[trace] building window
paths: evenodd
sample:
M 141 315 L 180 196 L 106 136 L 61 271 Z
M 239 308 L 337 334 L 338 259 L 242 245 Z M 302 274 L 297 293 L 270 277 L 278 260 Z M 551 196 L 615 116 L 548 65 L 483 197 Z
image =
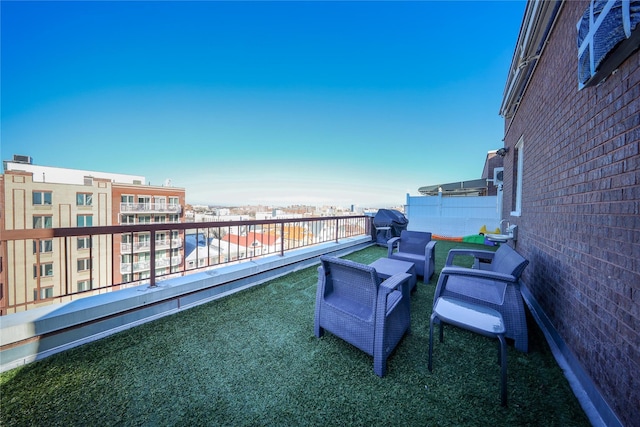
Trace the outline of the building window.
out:
M 32 194 L 32 201 L 33 205 L 52 205 L 52 193 L 47 191 L 33 191 Z
M 165 223 L 166 221 L 166 216 L 164 215 L 154 215 L 154 223 Z
M 166 197 L 158 196 L 154 196 L 154 199 L 153 197 L 155 207 L 153 208 L 156 210 L 164 210 L 166 206 Z
M 91 239 L 88 235 L 83 237 L 78 237 L 77 240 L 77 249 L 80 250 L 85 249 L 89 249 L 91 246 Z
M 85 227 L 92 226 L 92 215 L 77 215 L 77 227 Z
M 77 284 L 78 292 L 82 292 L 91 290 L 92 288 L 92 281 L 90 280 L 83 280 L 78 282 Z
M 38 290 L 34 288 L 34 300 L 44 300 L 48 299 L 53 298 L 53 287 L 48 287 L 46 288 L 40 288 L 40 292 L 38 294 Z
M 151 209 L 151 197 L 149 196 L 138 196 L 138 210 L 145 211 L 147 211 Z
M 121 195 L 121 201 L 120 208 L 121 212 L 125 212 L 130 211 L 133 209 L 134 205 L 134 196 L 132 195 Z
M 33 243 L 33 253 L 35 254 L 39 252 L 40 253 L 51 253 L 53 250 L 53 240 L 49 239 L 47 240 L 39 240 L 41 241 L 34 240 Z
M 45 263 L 40 265 L 38 269 L 38 265 L 34 265 L 33 269 L 34 277 L 34 278 L 41 277 L 52 277 L 53 275 L 53 263 Z
M 512 207 L 511 216 L 520 216 L 522 207 L 523 177 L 524 149 L 524 142 L 522 137 L 515 146 L 514 154 L 513 179 L 514 180 L 512 190 Z
M 87 271 L 91 269 L 91 259 L 87 258 L 82 258 L 84 259 L 78 259 L 77 262 L 77 270 L 78 272 Z
M 179 197 L 169 197 L 169 205 L 172 206 L 179 206 Z
M 92 204 L 92 193 L 77 193 L 76 198 L 76 202 L 77 206 L 91 206 Z
M 151 216 L 149 215 L 142 215 L 138 216 L 138 223 L 142 224 L 145 223 L 151 223 Z
M 179 215 L 174 214 L 170 214 L 169 217 L 169 222 L 172 223 L 178 223 L 179 221 Z
M 133 215 L 121 215 L 121 224 L 134 224 L 135 222 L 135 216 Z
M 52 221 L 53 217 L 51 216 L 33 216 L 33 227 L 34 229 L 43 228 L 52 228 Z

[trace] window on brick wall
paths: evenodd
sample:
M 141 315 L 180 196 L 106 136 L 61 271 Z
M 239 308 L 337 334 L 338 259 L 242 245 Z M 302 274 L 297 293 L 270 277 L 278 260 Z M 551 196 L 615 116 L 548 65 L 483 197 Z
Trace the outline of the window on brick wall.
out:
M 521 214 L 522 203 L 523 181 L 524 150 L 524 142 L 522 137 L 515 146 L 513 161 L 514 163 L 513 168 L 512 207 L 511 216 L 520 216 Z

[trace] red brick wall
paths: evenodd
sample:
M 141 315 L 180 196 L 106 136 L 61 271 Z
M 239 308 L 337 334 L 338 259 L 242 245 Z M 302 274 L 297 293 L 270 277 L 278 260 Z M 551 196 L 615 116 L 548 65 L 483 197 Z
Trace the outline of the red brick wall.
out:
M 640 416 L 640 245 L 640 54 L 636 51 L 603 84 L 578 91 L 577 68 L 576 24 L 588 5 L 586 1 L 564 3 L 555 27 L 513 121 L 506 120 L 505 145 L 511 149 L 505 158 L 504 217 L 520 227 L 516 249 L 531 261 L 523 276 L 523 282 L 541 305 L 561 336 L 580 362 L 624 425 L 636 425 Z M 513 187 L 514 146 L 522 136 L 524 143 L 524 156 L 522 212 L 520 217 L 510 217 Z

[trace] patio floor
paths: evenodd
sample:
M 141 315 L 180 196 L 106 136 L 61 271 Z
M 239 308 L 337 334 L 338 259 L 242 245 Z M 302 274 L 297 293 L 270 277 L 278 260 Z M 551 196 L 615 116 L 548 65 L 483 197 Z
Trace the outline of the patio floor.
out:
M 317 276 L 316 267 L 301 270 L 256 287 L 0 374 L 0 426 L 24 425 L 224 425 L 243 426 L 346 425 L 353 426 L 402 425 L 431 426 L 489 425 L 500 426 L 590 426 L 589 422 L 535 322 L 529 317 L 529 354 L 519 353 L 510 342 L 508 353 L 508 408 L 500 407 L 497 341 L 451 327 L 445 329 L 445 343 L 434 342 L 434 373 L 427 370 L 428 322 L 437 275 L 451 247 L 479 247 L 475 245 L 440 241 L 436 247 L 436 274 L 428 284 L 418 282 L 418 291 L 412 295 L 412 329 L 389 359 L 387 374 L 383 379 L 373 374 L 373 358 L 328 333 L 321 339 L 314 337 L 313 328 Z M 386 249 L 374 246 L 346 257 L 367 264 L 386 255 Z

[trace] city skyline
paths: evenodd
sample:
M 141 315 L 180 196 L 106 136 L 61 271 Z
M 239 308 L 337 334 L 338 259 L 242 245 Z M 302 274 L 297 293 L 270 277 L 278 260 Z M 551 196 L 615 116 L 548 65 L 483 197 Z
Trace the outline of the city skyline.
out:
M 487 151 L 502 147 L 503 121 L 497 114 L 525 5 L 523 1 L 468 2 L 2 2 L 2 158 L 7 161 L 14 153 L 32 156 L 35 164 L 145 176 L 152 185 L 163 185 L 169 178 L 174 186 L 185 188 L 188 203 L 219 205 L 329 205 L 379 207 L 403 205 L 407 192 L 416 196 L 419 186 L 479 178 Z

